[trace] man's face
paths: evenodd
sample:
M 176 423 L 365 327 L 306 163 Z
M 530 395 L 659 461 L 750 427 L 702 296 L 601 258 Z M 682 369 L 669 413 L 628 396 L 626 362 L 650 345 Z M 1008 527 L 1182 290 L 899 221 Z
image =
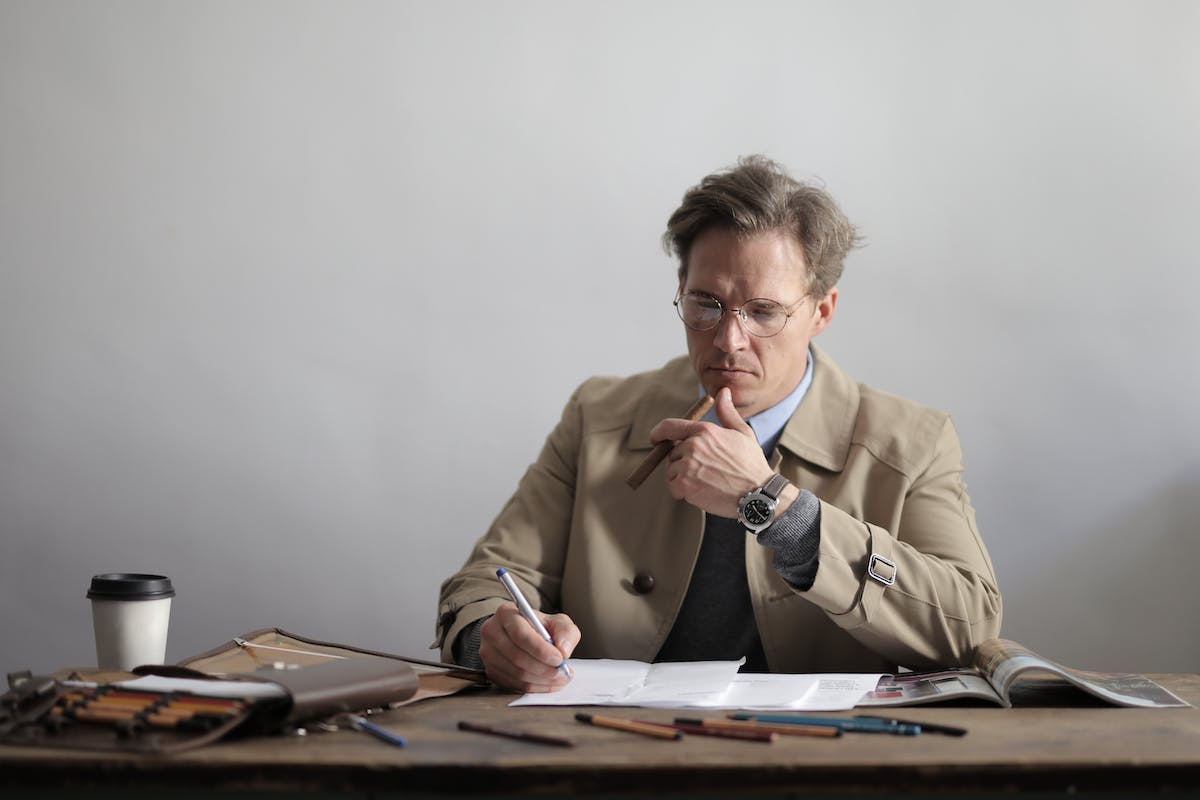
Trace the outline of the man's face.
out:
M 797 306 L 807 288 L 807 269 L 801 244 L 784 232 L 767 232 L 744 240 L 721 228 L 709 228 L 694 240 L 689 254 L 687 275 L 680 285 L 681 293 L 698 292 L 718 300 L 726 309 L 739 308 L 752 299 L 770 299 L 788 308 L 796 308 L 781 332 L 768 338 L 751 335 L 736 314 L 726 313 L 716 327 L 706 331 L 686 329 L 690 359 L 702 385 L 712 397 L 723 386 L 731 388 L 733 403 L 745 419 L 778 403 L 798 385 L 806 370 L 809 341 L 831 323 L 837 300 L 836 287 L 825 298 L 806 298 Z

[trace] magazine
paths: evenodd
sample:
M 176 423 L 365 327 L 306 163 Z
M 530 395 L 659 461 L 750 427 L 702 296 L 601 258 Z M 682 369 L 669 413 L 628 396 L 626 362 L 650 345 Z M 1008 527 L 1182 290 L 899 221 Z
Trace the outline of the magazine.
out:
M 1106 673 L 1085 671 L 1066 667 L 1042 657 L 1018 643 L 1003 639 L 991 639 L 980 645 L 975 654 L 973 667 L 924 672 L 915 672 L 884 676 L 873 691 L 866 693 L 857 707 L 916 705 L 965 698 L 985 700 L 1006 707 L 1013 707 L 1012 690 L 1026 679 L 1035 678 L 1059 679 L 1117 706 L 1153 708 L 1190 706 L 1170 691 L 1142 675 L 1127 673 Z

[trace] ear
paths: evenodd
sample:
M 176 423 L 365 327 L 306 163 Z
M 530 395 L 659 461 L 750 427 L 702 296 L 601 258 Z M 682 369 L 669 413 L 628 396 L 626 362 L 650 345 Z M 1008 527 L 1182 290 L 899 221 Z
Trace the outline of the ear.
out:
M 830 290 L 826 296 L 817 302 L 811 326 L 811 337 L 816 335 L 827 329 L 832 322 L 835 315 L 839 293 L 836 286 Z

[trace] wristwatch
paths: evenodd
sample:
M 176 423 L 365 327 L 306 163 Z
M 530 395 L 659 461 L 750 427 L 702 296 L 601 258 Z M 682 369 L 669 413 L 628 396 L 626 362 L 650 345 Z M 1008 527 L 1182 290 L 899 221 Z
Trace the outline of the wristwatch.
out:
M 762 487 L 753 490 L 740 499 L 738 506 L 738 521 L 751 533 L 757 534 L 769 526 L 774 520 L 779 496 L 788 485 L 789 481 L 776 472 Z

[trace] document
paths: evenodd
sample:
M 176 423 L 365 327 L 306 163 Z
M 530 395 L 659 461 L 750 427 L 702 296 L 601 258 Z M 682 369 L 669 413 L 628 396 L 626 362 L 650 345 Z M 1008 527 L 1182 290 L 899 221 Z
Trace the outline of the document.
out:
M 736 676 L 743 661 L 688 662 L 665 662 L 652 664 L 638 661 L 603 659 L 573 659 L 569 662 L 575 677 L 563 690 L 550 693 L 529 693 L 509 705 L 594 705 L 674 708 L 719 701 Z
M 834 711 L 851 709 L 870 691 L 874 689 L 883 674 L 738 674 L 742 661 L 657 663 L 601 659 L 570 659 L 575 678 L 563 690 L 550 693 L 529 693 L 512 702 L 512 706 L 541 705 L 589 705 L 664 708 L 685 708 Z
M 839 711 L 854 708 L 865 695 L 874 689 L 882 674 L 834 673 L 830 674 L 738 674 L 728 688 L 719 705 L 711 707 L 757 710 Z

